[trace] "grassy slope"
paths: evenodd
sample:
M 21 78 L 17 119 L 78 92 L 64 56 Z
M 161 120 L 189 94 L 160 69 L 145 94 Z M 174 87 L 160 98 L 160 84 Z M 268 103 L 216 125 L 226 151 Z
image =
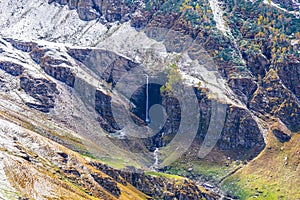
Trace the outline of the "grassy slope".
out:
M 51 161 L 46 158 L 41 158 L 34 152 L 29 149 L 23 148 L 22 150 L 36 159 L 41 160 L 39 167 L 32 163 L 22 159 L 17 155 L 5 149 L 0 148 L 0 151 L 10 158 L 7 162 L 5 169 L 6 175 L 14 187 L 19 192 L 18 196 L 30 197 L 30 195 L 35 195 L 36 189 L 39 185 L 53 191 L 53 195 L 62 199 L 97 199 L 85 188 L 72 181 L 62 173 L 60 171 Z M 26 122 L 15 116 L 11 115 L 13 113 L 3 112 L 0 110 L 0 118 L 9 121 L 26 129 L 28 133 L 32 134 L 36 141 L 49 141 L 54 149 L 58 152 L 64 152 L 68 155 L 73 155 L 73 159 L 77 160 L 79 165 L 81 165 L 90 170 L 101 174 L 105 178 L 107 175 L 87 164 L 83 156 L 78 153 L 71 150 L 34 132 L 34 129 L 31 130 L 31 124 Z M 127 186 L 117 183 L 121 190 L 121 195 L 119 199 L 127 200 L 136 199 L 146 199 L 149 197 L 129 184 Z M 81 144 L 79 140 L 75 140 L 71 137 L 67 136 L 62 136 L 54 132 L 47 129 L 53 135 L 60 137 L 70 139 L 70 144 L 80 147 Z M 116 199 L 107 191 L 95 184 L 95 188 L 98 188 L 103 195 L 111 199 Z M 47 166 L 51 168 L 51 170 L 47 169 Z M 8 170 L 11 168 L 15 170 Z
M 234 194 L 241 197 L 241 199 L 300 199 L 299 184 L 300 186 L 300 135 L 296 133 L 288 143 L 281 143 L 269 132 L 267 140 L 267 148 L 255 159 L 234 175 L 225 180 L 223 184 L 224 188 L 230 191 Z

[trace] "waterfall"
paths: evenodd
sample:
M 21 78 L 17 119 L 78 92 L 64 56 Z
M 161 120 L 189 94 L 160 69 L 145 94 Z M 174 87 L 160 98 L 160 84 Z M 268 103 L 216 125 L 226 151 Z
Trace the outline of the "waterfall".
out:
M 149 112 L 148 108 L 149 110 L 149 76 L 146 74 L 145 73 L 147 83 L 146 84 L 146 121 L 145 119 L 146 123 L 150 123 Z
M 160 154 L 159 149 L 160 148 L 156 148 L 153 154 L 154 154 L 155 161 L 154 166 L 158 166 L 159 162 L 159 152 Z
M 154 163 L 150 168 L 151 170 L 156 171 L 156 169 L 157 169 L 159 165 L 160 153 L 159 148 L 156 148 L 154 152 L 153 151 L 153 155 L 155 162 Z

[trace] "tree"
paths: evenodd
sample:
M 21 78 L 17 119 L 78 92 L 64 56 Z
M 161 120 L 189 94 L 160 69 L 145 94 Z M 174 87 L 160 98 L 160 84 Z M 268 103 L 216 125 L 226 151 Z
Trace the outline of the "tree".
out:
M 195 9 L 196 7 L 196 11 L 200 12 L 201 10 L 199 4 L 197 2 Z
M 164 86 L 163 85 L 160 89 L 161 94 L 162 93 L 166 92 L 168 95 L 172 95 L 172 94 L 180 92 L 181 86 L 183 82 L 183 80 L 178 67 L 176 64 L 172 64 L 169 66 L 167 78 L 169 78 L 168 79 Z

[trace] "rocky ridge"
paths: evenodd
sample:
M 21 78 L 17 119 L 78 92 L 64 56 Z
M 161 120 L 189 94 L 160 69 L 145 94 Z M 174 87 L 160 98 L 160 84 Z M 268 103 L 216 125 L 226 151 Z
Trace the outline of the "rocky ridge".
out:
M 62 15 L 69 13 L 65 18 L 58 19 L 60 26 L 74 19 L 74 12 L 79 16 L 78 24 L 85 24 L 75 31 L 72 36 L 55 31 L 58 35 L 43 35 L 29 41 L 18 40 L 8 32 L 2 31 L 5 36 L 0 43 L 1 94 L 4 99 L 17 99 L 16 103 L 32 108 L 31 112 L 41 111 L 53 119 L 60 120 L 61 126 L 69 127 L 74 132 L 81 133 L 81 137 L 90 139 L 89 134 L 95 130 L 88 129 L 86 124 L 79 128 L 73 124 L 85 118 L 94 128 L 99 125 L 88 121 L 93 116 L 82 114 L 81 106 L 69 105 L 62 100 L 85 101 L 74 91 L 78 86 L 78 81 L 83 81 L 87 88 L 93 88 L 96 92 L 91 104 L 96 112 L 97 121 L 104 130 L 101 134 L 111 136 L 115 139 L 113 134 L 119 134 L 119 128 L 112 116 L 111 104 L 122 110 L 126 102 L 121 95 L 113 92 L 113 88 L 124 73 L 137 67 L 145 67 L 140 63 L 146 63 L 147 52 L 138 52 L 146 43 L 155 46 L 154 50 L 161 51 L 159 44 L 166 48 L 162 53 L 183 53 L 186 49 L 185 45 L 178 47 L 171 42 L 173 31 L 183 33 L 203 45 L 205 50 L 214 60 L 217 67 L 192 65 L 186 65 L 185 58 L 177 63 L 183 76 L 193 83 L 200 109 L 200 126 L 197 136 L 200 141 L 204 139 L 210 122 L 212 93 L 218 93 L 220 98 L 218 103 L 227 105 L 225 123 L 221 136 L 214 151 L 221 154 L 222 161 L 228 157 L 239 160 L 250 160 L 255 157 L 264 149 L 268 134 L 274 134 L 279 142 L 287 143 L 299 129 L 299 69 L 299 43 L 291 42 L 289 38 L 297 40 L 296 36 L 290 33 L 298 31 L 293 15 L 267 4 L 263 4 L 259 1 L 249 2 L 236 5 L 226 1 L 224 9 L 235 14 L 227 16 L 228 28 L 233 32 L 228 35 L 220 31 L 220 20 L 217 27 L 213 22 L 216 18 L 214 12 L 205 12 L 216 7 L 211 0 L 208 7 L 205 3 L 199 7 L 182 2 L 173 3 L 173 7 L 166 2 L 159 1 L 150 5 L 137 0 L 133 5 L 122 1 L 111 2 L 101 1 L 51 1 L 41 3 L 39 8 L 61 9 L 58 13 Z M 165 99 L 161 102 L 172 115 L 161 132 L 152 138 L 137 140 L 123 135 L 116 143 L 132 150 L 153 150 L 167 145 L 175 135 L 181 117 L 175 99 Z M 94 180 L 115 196 L 121 195 L 120 191 L 112 179 L 93 174 Z M 97 74 L 98 70 L 87 64 L 86 57 L 93 53 L 109 60 L 104 62 L 105 70 L 102 74 Z M 146 180 L 157 180 L 147 176 L 130 174 L 126 180 L 146 194 L 154 193 L 162 198 L 163 193 L 151 191 L 141 183 L 134 185 L 136 178 Z M 81 151 L 73 142 L 55 137 L 50 133 L 43 132 L 46 136 L 76 151 Z M 195 9 L 207 18 L 204 27 L 191 20 Z M 36 39 L 42 39 L 58 42 L 73 42 L 73 45 L 84 44 L 91 44 L 97 48 L 90 47 L 86 48 L 67 45 L 49 43 Z M 266 133 L 266 124 L 271 124 L 275 121 L 281 121 L 287 128 L 274 129 L 271 133 Z M 142 102 L 140 110 L 144 110 L 144 94 L 142 90 L 131 101 Z M 101 29 L 99 41 L 89 39 L 93 31 Z M 143 124 L 143 114 L 133 112 L 131 117 Z M 276 21 L 267 21 L 275 15 L 283 17 L 288 24 Z M 260 16 L 247 11 L 259 8 L 264 10 L 265 16 Z M 211 72 L 220 72 L 216 79 L 221 86 L 215 88 Z M 112 150 L 102 142 L 100 151 L 108 153 Z M 9 25 L 10 19 L 6 29 L 18 32 L 18 25 Z M 195 199 L 198 191 L 194 187 L 187 189 Z M 170 196 L 182 197 L 181 191 L 172 190 Z M 66 173 L 78 177 L 78 172 L 67 168 Z M 270 23 L 273 29 L 265 30 L 265 24 Z M 150 30 L 154 27 L 161 27 L 157 33 Z M 46 25 L 48 20 L 41 19 L 41 24 Z M 252 24 L 257 24 L 253 30 L 249 30 Z M 193 59 L 193 53 L 189 50 L 188 55 Z M 190 44 L 182 37 L 183 44 Z M 152 59 L 157 54 L 151 52 Z M 101 76 L 101 85 L 97 80 Z M 182 17 L 183 10 L 187 15 Z M 81 179 L 74 178 L 76 183 Z M 27 30 L 25 25 L 21 30 Z M 274 53 L 274 48 L 280 48 Z M 203 58 L 197 60 L 203 63 Z M 291 30 L 284 29 L 288 26 Z M 245 10 L 243 6 L 250 8 Z M 245 18 L 235 16 L 247 16 Z M 128 32 L 125 37 L 124 31 Z M 169 37 L 160 38 L 165 35 Z M 197 87 L 198 82 L 202 83 Z M 159 57 L 155 61 L 160 61 Z

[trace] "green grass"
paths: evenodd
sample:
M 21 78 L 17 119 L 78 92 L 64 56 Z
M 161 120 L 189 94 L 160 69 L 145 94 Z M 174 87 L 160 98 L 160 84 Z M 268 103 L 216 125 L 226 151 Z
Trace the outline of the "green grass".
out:
M 169 173 L 184 176 L 190 174 L 198 176 L 212 180 L 212 181 L 217 183 L 221 180 L 226 176 L 236 169 L 239 165 L 236 165 L 233 163 L 227 167 L 224 163 L 211 163 L 206 161 L 200 160 L 196 160 L 187 163 L 192 166 L 193 170 L 190 172 L 186 171 L 188 170 L 187 164 L 179 162 L 175 163 L 173 163 L 171 167 L 168 171 Z
M 159 177 L 161 177 L 169 179 L 183 179 L 183 177 L 177 175 L 162 173 L 163 172 L 159 172 L 148 171 L 144 173 L 147 175 Z
M 224 181 L 222 185 L 222 189 L 225 191 L 229 192 L 232 195 L 240 198 L 241 199 L 247 199 L 250 195 L 247 191 L 243 190 L 239 183 L 239 181 L 238 179 L 233 177 L 230 177 Z
M 96 159 L 103 163 L 109 165 L 109 166 L 114 168 L 117 169 L 122 169 L 126 167 L 126 166 L 130 166 L 139 167 L 122 158 L 118 158 L 106 157 L 101 157 Z
M 230 177 L 224 180 L 222 184 L 223 189 L 243 200 L 244 199 L 257 199 L 266 200 L 281 199 L 285 200 L 294 199 L 300 199 L 299 187 L 300 183 L 300 179 L 299 175 L 300 169 L 300 162 L 299 155 L 300 149 L 299 145 L 300 139 L 300 134 L 295 134 L 289 142 L 281 143 L 274 137 L 272 133 L 269 133 L 267 140 L 267 148 L 255 159 L 246 166 Z

